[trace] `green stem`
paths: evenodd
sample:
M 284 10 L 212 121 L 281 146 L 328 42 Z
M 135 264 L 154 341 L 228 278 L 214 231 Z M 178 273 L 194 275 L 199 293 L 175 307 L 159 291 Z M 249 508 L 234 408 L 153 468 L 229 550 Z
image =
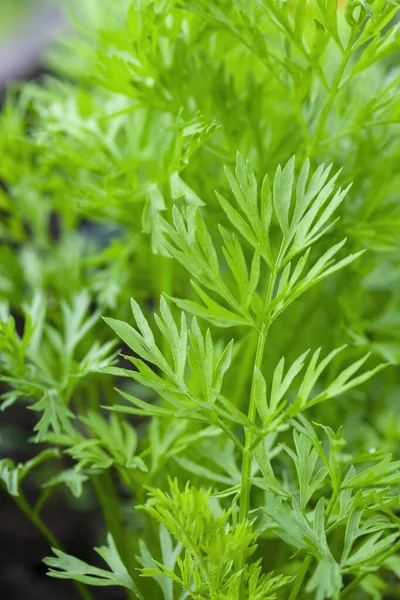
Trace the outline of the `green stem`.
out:
M 92 482 L 103 513 L 108 531 L 112 536 L 121 558 L 124 560 L 126 554 L 125 549 L 124 534 L 121 519 L 119 503 L 110 474 L 106 472 L 99 475 L 92 476 Z
M 132 575 L 134 569 L 131 563 L 132 556 L 126 543 L 126 539 L 123 528 L 119 501 L 109 471 L 98 475 L 92 476 L 92 482 L 102 510 L 108 532 L 111 534 L 119 554 L 130 575 Z M 127 591 L 127 597 L 133 600 L 135 597 L 132 592 Z
M 245 522 L 248 518 L 250 507 L 250 498 L 251 484 L 249 479 L 251 474 L 252 458 L 252 447 L 254 440 L 254 434 L 251 429 L 247 429 L 245 435 L 245 443 L 243 452 L 242 467 L 242 473 L 240 495 L 239 522 Z M 263 322 L 259 331 L 253 373 L 248 413 L 248 417 L 251 423 L 255 423 L 257 411 L 256 396 L 256 389 L 254 373 L 256 369 L 262 371 L 262 366 L 264 354 L 266 338 L 271 324 L 271 316 L 269 315 Z M 271 271 L 269 279 L 268 286 L 265 297 L 264 306 L 266 313 L 272 299 L 277 275 L 276 271 Z M 245 560 L 245 553 L 243 552 L 238 562 L 238 570 L 243 569 Z M 243 586 L 243 576 L 241 585 Z
M 242 472 L 239 519 L 242 522 L 247 520 L 249 512 L 250 491 L 251 487 L 249 479 L 251 472 L 252 455 L 251 450 L 254 435 L 252 429 L 247 429 L 245 436 L 245 444 L 243 453 Z M 267 325 L 263 323 L 259 334 L 258 339 L 254 369 L 261 370 L 267 332 Z M 255 422 L 256 414 L 255 379 L 253 375 L 248 414 L 249 420 L 253 423 Z
M 312 555 L 306 555 L 299 571 L 296 576 L 296 578 L 293 586 L 288 600 L 296 600 L 296 599 L 303 584 L 304 579 L 307 572 L 310 564 L 312 560 Z
M 52 532 L 48 528 L 41 519 L 39 515 L 30 505 L 24 496 L 21 494 L 13 499 L 25 515 L 29 518 L 32 523 L 42 534 L 46 539 L 51 546 L 55 548 L 60 549 L 60 544 Z
M 339 486 L 336 486 L 328 504 L 325 516 L 326 520 L 327 521 L 330 516 L 340 492 L 340 484 L 339 482 Z
M 236 446 L 241 452 L 244 452 L 244 447 L 242 443 L 223 421 L 219 418 L 218 417 L 217 423 L 220 428 L 229 436 Z
M 13 497 L 14 500 L 23 513 L 24 513 L 34 526 L 43 536 L 47 541 L 51 547 L 63 551 L 62 546 L 56 537 L 45 524 L 40 517 L 37 511 L 33 509 L 21 492 L 20 495 Z M 85 585 L 78 582 L 72 581 L 83 600 L 92 600 L 91 594 Z
M 352 591 L 356 588 L 357 588 L 364 575 L 358 575 L 340 594 L 340 598 L 344 598 L 345 597 Z
M 339 91 L 340 86 L 345 68 L 351 55 L 351 42 L 344 53 L 340 64 L 329 93 L 327 101 L 320 115 L 314 134 L 308 147 L 308 158 L 312 157 L 319 142 L 325 125 L 331 109 Z

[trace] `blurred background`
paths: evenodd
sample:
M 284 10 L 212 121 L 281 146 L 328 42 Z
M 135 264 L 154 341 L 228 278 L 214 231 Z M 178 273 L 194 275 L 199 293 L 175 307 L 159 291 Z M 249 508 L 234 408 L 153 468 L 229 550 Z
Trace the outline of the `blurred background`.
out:
M 42 559 L 49 553 L 48 544 L 9 496 L 0 489 L 0 600 L 74 600 L 79 598 L 73 584 L 48 578 Z M 54 39 L 66 32 L 66 21 L 63 15 L 64 0 L 0 0 L 0 111 L 3 104 L 6 88 L 15 82 L 38 78 L 45 72 L 44 59 L 46 52 Z M 80 511 L 75 511 L 60 502 L 50 502 L 44 513 L 44 519 L 69 551 L 89 559 L 99 524 L 100 516 L 92 506 L 82 507 Z M 1 454 L 13 459 L 17 463 L 31 459 L 31 450 L 27 441 L 35 421 L 34 415 L 22 406 L 16 406 L 12 410 L 1 414 L 0 435 Z M 119 600 L 122 594 L 116 589 L 103 590 L 99 589 L 92 594 L 95 600 Z M 26 493 L 29 499 L 29 488 Z
M 43 56 L 50 42 L 65 29 L 65 21 L 61 7 L 64 2 L 57 0 L 0 0 L 0 88 L 3 93 L 7 84 L 13 81 L 34 77 L 41 72 Z

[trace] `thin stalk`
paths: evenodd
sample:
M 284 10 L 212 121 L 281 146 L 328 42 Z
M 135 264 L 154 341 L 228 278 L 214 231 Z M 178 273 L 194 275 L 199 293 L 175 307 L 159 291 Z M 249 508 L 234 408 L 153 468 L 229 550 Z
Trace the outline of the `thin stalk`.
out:
M 334 507 L 340 491 L 340 483 L 339 486 L 336 486 L 328 504 L 325 517 L 326 517 L 326 521 L 329 517 Z
M 133 569 L 131 566 L 131 555 L 127 546 L 121 517 L 119 501 L 111 478 L 110 473 L 106 472 L 99 475 L 92 476 L 92 483 L 100 504 L 104 517 L 107 529 L 112 536 L 117 549 L 129 573 L 132 574 Z M 135 598 L 132 592 L 127 591 L 127 596 L 131 599 Z
M 343 75 L 344 72 L 352 52 L 351 48 L 353 40 L 351 39 L 343 56 L 336 74 L 331 88 L 330 89 L 327 101 L 320 115 L 314 134 L 308 147 L 308 158 L 312 157 L 319 142 L 325 125 L 331 109 L 339 91 Z
M 248 518 L 250 507 L 250 498 L 251 484 L 249 479 L 251 474 L 252 456 L 252 447 L 254 439 L 254 434 L 252 430 L 248 428 L 245 434 L 245 443 L 243 452 L 242 467 L 242 473 L 240 495 L 239 522 L 245 522 Z M 259 332 L 256 351 L 254 366 L 248 413 L 248 417 L 251 423 L 255 423 L 257 411 L 256 398 L 256 389 L 254 373 L 256 369 L 261 370 L 264 354 L 266 338 L 271 324 L 271 319 L 267 318 L 262 324 Z M 276 271 L 272 271 L 270 275 L 264 305 L 267 310 L 272 299 L 276 280 Z M 244 568 L 245 556 L 243 552 L 238 563 L 239 570 Z
M 249 512 L 250 490 L 251 487 L 249 479 L 251 472 L 251 466 L 252 458 L 251 447 L 253 443 L 253 431 L 247 428 L 245 436 L 245 444 L 243 453 L 242 472 L 239 519 L 242 522 L 247 520 Z M 254 369 L 261 370 L 267 332 L 267 324 L 263 323 L 259 334 L 258 339 Z M 255 379 L 253 375 L 248 415 L 249 420 L 253 423 L 255 422 L 256 414 Z
M 118 550 L 123 558 L 125 554 L 124 534 L 123 530 L 118 500 L 110 474 L 106 472 L 99 475 L 94 475 L 92 478 L 92 482 L 104 516 L 107 528 L 113 539 Z
M 33 509 L 25 497 L 21 492 L 20 495 L 13 497 L 14 500 L 18 506 L 31 522 L 36 529 L 40 532 L 47 541 L 51 547 L 63 551 L 62 546 L 56 537 L 42 520 L 38 512 Z M 72 581 L 83 600 L 92 600 L 92 596 L 86 586 L 76 581 Z
M 364 574 L 357 576 L 340 594 L 340 598 L 344 598 L 345 597 L 352 591 L 356 588 L 357 588 L 364 575 Z
M 60 544 L 55 536 L 48 528 L 42 520 L 37 512 L 33 509 L 24 496 L 21 494 L 13 498 L 16 503 L 25 515 L 29 518 L 32 523 L 42 534 L 46 539 L 51 546 L 55 548 L 60 549 Z
M 288 600 L 296 600 L 303 584 L 304 579 L 308 570 L 310 564 L 312 560 L 312 555 L 306 555 L 299 571 L 296 576 L 296 578 L 293 586 Z
M 218 417 L 217 423 L 220 428 L 228 435 L 237 447 L 241 452 L 244 452 L 244 447 L 242 443 L 223 421 L 219 418 Z

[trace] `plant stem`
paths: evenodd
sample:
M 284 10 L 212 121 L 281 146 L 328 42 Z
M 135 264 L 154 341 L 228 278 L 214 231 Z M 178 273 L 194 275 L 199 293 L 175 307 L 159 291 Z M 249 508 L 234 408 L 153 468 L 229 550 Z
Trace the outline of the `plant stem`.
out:
M 14 497 L 16 503 L 22 511 L 30 520 L 35 527 L 39 530 L 49 543 L 53 547 L 60 549 L 60 544 L 53 533 L 49 529 L 30 505 L 24 496 L 20 492 L 20 496 Z
M 102 510 L 108 531 L 112 536 L 119 553 L 124 560 L 125 554 L 125 547 L 123 530 L 122 526 L 118 499 L 109 473 L 105 472 L 100 475 L 94 475 L 92 478 L 92 482 Z
M 249 511 L 250 490 L 251 486 L 249 481 L 249 477 L 251 473 L 251 466 L 252 458 L 251 447 L 253 443 L 253 430 L 247 429 L 245 436 L 245 443 L 243 455 L 242 470 L 239 519 L 241 522 L 247 520 Z M 254 366 L 254 370 L 257 369 L 261 370 L 267 331 L 267 325 L 263 323 L 259 334 L 257 346 L 256 355 Z M 255 380 L 253 375 L 248 415 L 249 420 L 254 423 L 256 415 Z
M 132 556 L 126 543 L 126 539 L 122 523 L 121 511 L 119 502 L 110 473 L 106 471 L 100 475 L 93 475 L 92 482 L 103 513 L 107 529 L 112 536 L 119 554 L 129 573 L 132 576 L 134 569 L 131 564 Z M 131 600 L 137 597 L 132 592 L 126 590 L 127 597 Z
M 301 588 L 306 574 L 308 570 L 310 564 L 312 560 L 312 555 L 306 555 L 299 571 L 296 576 L 296 578 L 293 586 L 288 600 L 295 600 L 297 597 Z
M 133 569 L 131 565 L 131 555 L 127 547 L 126 540 L 122 524 L 119 501 L 109 471 L 98 475 L 92 476 L 92 482 L 102 510 L 108 532 L 111 534 L 119 554 L 127 569 L 130 575 L 132 575 Z M 135 598 L 132 592 L 127 591 L 128 598 Z
M 243 452 L 240 496 L 239 521 L 242 522 L 247 521 L 250 507 L 250 495 L 251 485 L 249 478 L 251 474 L 252 458 L 253 430 L 247 429 L 245 435 L 245 444 Z M 267 324 L 263 323 L 260 330 L 258 340 L 254 368 L 261 370 L 267 332 Z M 248 413 L 249 420 L 254 423 L 256 416 L 255 377 L 253 376 Z M 245 552 L 242 553 L 238 561 L 238 570 L 242 570 L 245 562 Z M 243 594 L 243 572 L 241 578 L 241 588 Z
M 340 485 L 336 487 L 329 501 L 326 512 L 325 516 L 326 520 L 329 518 L 334 507 L 340 491 Z
M 352 591 L 357 587 L 364 575 L 358 575 L 340 594 L 340 598 L 344 598 L 345 597 Z
M 312 157 L 319 142 L 327 119 L 334 102 L 338 94 L 344 71 L 346 67 L 351 54 L 351 47 L 350 42 L 348 47 L 344 53 L 340 64 L 329 93 L 327 101 L 320 115 L 314 134 L 311 139 L 307 152 L 308 158 Z
M 42 520 L 38 512 L 33 509 L 21 491 L 20 495 L 13 498 L 16 503 L 21 510 L 28 518 L 34 526 L 43 536 L 47 541 L 51 547 L 63 551 L 62 546 L 54 534 L 50 530 Z M 71 582 L 74 584 L 80 595 L 83 600 L 92 600 L 92 595 L 86 587 L 85 585 L 75 581 Z
M 251 474 L 252 456 L 252 447 L 254 440 L 254 435 L 252 429 L 247 429 L 245 435 L 245 441 L 242 464 L 242 473 L 240 495 L 239 522 L 242 522 L 248 519 L 250 507 L 250 497 L 251 485 L 249 478 Z M 256 398 L 256 390 L 254 373 L 256 368 L 261 371 L 264 354 L 266 338 L 271 324 L 270 314 L 263 322 L 259 332 L 254 365 L 248 413 L 248 417 L 252 424 L 255 422 L 257 409 Z M 264 308 L 267 311 L 273 296 L 277 272 L 271 271 L 265 298 Z M 243 552 L 238 563 L 239 570 L 244 568 L 245 556 Z M 242 586 L 243 584 L 243 576 L 242 578 Z

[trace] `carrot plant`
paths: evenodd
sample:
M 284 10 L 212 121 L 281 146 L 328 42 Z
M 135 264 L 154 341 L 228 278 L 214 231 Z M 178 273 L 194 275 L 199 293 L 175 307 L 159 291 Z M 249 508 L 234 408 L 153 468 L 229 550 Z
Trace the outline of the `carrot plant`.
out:
M 83 598 L 97 597 L 91 586 L 123 586 L 129 598 L 145 600 L 400 599 L 399 441 L 400 277 L 399 146 L 400 96 L 398 2 L 394 0 L 195 0 L 80 0 L 69 5 L 71 30 L 47 57 L 50 75 L 9 89 L 0 117 L 1 238 L 0 255 L 2 409 L 21 403 L 35 413 L 31 461 L 18 465 L 5 455 L 0 464 L 0 479 L 6 490 L 49 541 L 48 575 L 75 581 Z M 104 518 L 104 532 L 99 532 L 98 564 L 68 554 L 46 525 L 42 509 L 54 493 L 59 500 L 96 498 Z M 33 504 L 24 490 L 27 483 L 37 491 Z

